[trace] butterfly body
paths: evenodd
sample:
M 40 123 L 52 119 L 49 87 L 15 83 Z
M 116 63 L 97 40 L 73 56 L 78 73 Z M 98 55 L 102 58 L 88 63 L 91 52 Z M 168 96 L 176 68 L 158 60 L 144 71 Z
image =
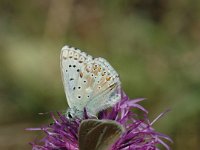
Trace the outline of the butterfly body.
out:
M 71 115 L 72 118 L 77 117 L 81 118 L 84 108 L 86 108 L 87 112 L 91 115 L 95 116 L 98 112 L 102 110 L 112 106 L 117 103 L 120 99 L 119 89 L 120 87 L 120 82 L 119 77 L 115 70 L 112 67 L 105 59 L 101 58 L 93 58 L 92 56 L 88 55 L 84 52 L 82 52 L 78 49 L 68 46 L 64 46 L 61 51 L 61 69 L 63 82 L 66 95 L 69 107 L 67 114 Z

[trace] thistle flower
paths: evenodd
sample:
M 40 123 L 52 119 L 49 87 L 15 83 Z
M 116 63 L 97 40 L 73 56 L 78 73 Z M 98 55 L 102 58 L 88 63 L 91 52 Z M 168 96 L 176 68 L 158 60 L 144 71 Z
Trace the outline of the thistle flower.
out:
M 112 146 L 111 150 L 159 150 L 158 145 L 163 145 L 167 150 L 171 149 L 169 147 L 163 140 L 164 139 L 172 142 L 170 138 L 167 136 L 157 132 L 153 129 L 152 124 L 164 114 L 164 113 L 161 114 L 151 123 L 147 117 L 147 110 L 142 107 L 142 106 L 138 104 L 139 102 L 145 100 L 142 98 L 131 100 L 122 92 L 122 96 L 121 101 L 111 108 L 106 110 L 101 111 L 98 115 L 98 119 L 103 120 L 101 119 L 113 120 L 121 124 L 125 128 L 125 132 L 121 136 Z M 53 150 L 57 149 L 62 150 L 78 150 L 78 129 L 80 124 L 82 120 L 80 119 L 70 120 L 66 118 L 62 113 L 57 113 L 58 117 L 56 119 L 55 114 L 51 113 L 54 123 L 50 125 L 40 128 L 30 128 L 27 130 L 41 130 L 46 134 L 44 138 L 38 141 L 35 141 L 31 143 L 33 150 Z M 144 113 L 144 117 L 142 119 L 138 119 L 138 115 L 132 111 L 134 109 L 140 109 Z M 87 114 L 87 110 L 84 110 L 84 115 L 83 120 L 89 118 Z

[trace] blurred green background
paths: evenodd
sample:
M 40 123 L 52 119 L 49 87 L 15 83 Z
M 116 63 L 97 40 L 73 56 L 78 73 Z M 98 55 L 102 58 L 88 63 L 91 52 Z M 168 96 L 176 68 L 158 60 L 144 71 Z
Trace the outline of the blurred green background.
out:
M 196 150 L 199 148 L 200 136 L 200 121 L 199 117 L 200 113 L 200 0 L 194 0 L 102 0 L 98 1 L 84 0 L 20 0 L 16 1 L 10 0 L 0 0 L 0 149 L 5 150 L 32 149 L 27 143 L 32 140 L 37 136 L 38 132 L 23 131 L 27 127 L 37 127 L 47 123 L 49 116 L 42 116 L 38 115 L 39 112 L 60 111 L 67 109 L 67 104 L 61 79 L 59 61 L 60 49 L 66 44 L 77 47 L 96 57 L 103 57 L 107 59 L 117 71 L 120 74 L 123 88 L 130 98 L 145 97 L 149 100 L 140 103 L 149 110 L 149 117 L 152 121 L 159 113 L 171 107 L 171 112 L 154 124 L 157 131 L 162 132 L 170 136 L 175 142 L 170 146 L 175 150 Z

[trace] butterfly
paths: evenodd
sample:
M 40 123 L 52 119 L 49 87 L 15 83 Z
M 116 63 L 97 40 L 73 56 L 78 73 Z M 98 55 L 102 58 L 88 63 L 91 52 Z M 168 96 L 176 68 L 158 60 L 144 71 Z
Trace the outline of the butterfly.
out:
M 101 58 L 95 58 L 76 48 L 68 46 L 64 46 L 61 50 L 60 61 L 62 78 L 65 92 L 69 108 L 66 113 L 66 118 L 83 118 L 84 108 L 90 116 L 96 116 L 98 112 L 114 105 L 120 100 L 121 96 L 119 93 L 120 85 L 119 75 L 117 73 L 113 68 L 105 59 Z
M 78 135 L 79 143 L 79 150 L 108 150 L 117 139 L 121 136 L 124 131 L 124 130 L 123 126 L 116 122 L 111 120 L 104 120 L 90 119 L 86 119 L 88 120 L 83 120 L 80 125 L 79 132 L 79 137 Z

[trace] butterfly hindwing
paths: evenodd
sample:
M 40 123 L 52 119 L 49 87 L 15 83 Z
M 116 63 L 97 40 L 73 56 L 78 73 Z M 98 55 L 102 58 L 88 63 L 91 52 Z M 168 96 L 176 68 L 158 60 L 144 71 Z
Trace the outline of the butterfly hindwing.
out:
M 122 126 L 116 122 L 115 121 L 107 120 L 88 119 L 83 121 L 82 122 L 79 129 L 79 149 L 82 150 L 106 150 L 110 147 L 111 147 L 114 142 L 118 139 L 123 132 L 124 130 Z
M 88 92 L 88 102 L 85 107 L 90 113 L 94 115 L 98 112 L 115 104 L 119 101 L 120 97 L 120 96 L 117 91 L 120 85 L 120 83 L 118 75 L 105 59 L 101 58 L 96 58 L 93 60 L 88 62 L 87 68 L 83 74 L 83 79 L 84 77 L 88 81 L 88 85 L 85 92 Z

